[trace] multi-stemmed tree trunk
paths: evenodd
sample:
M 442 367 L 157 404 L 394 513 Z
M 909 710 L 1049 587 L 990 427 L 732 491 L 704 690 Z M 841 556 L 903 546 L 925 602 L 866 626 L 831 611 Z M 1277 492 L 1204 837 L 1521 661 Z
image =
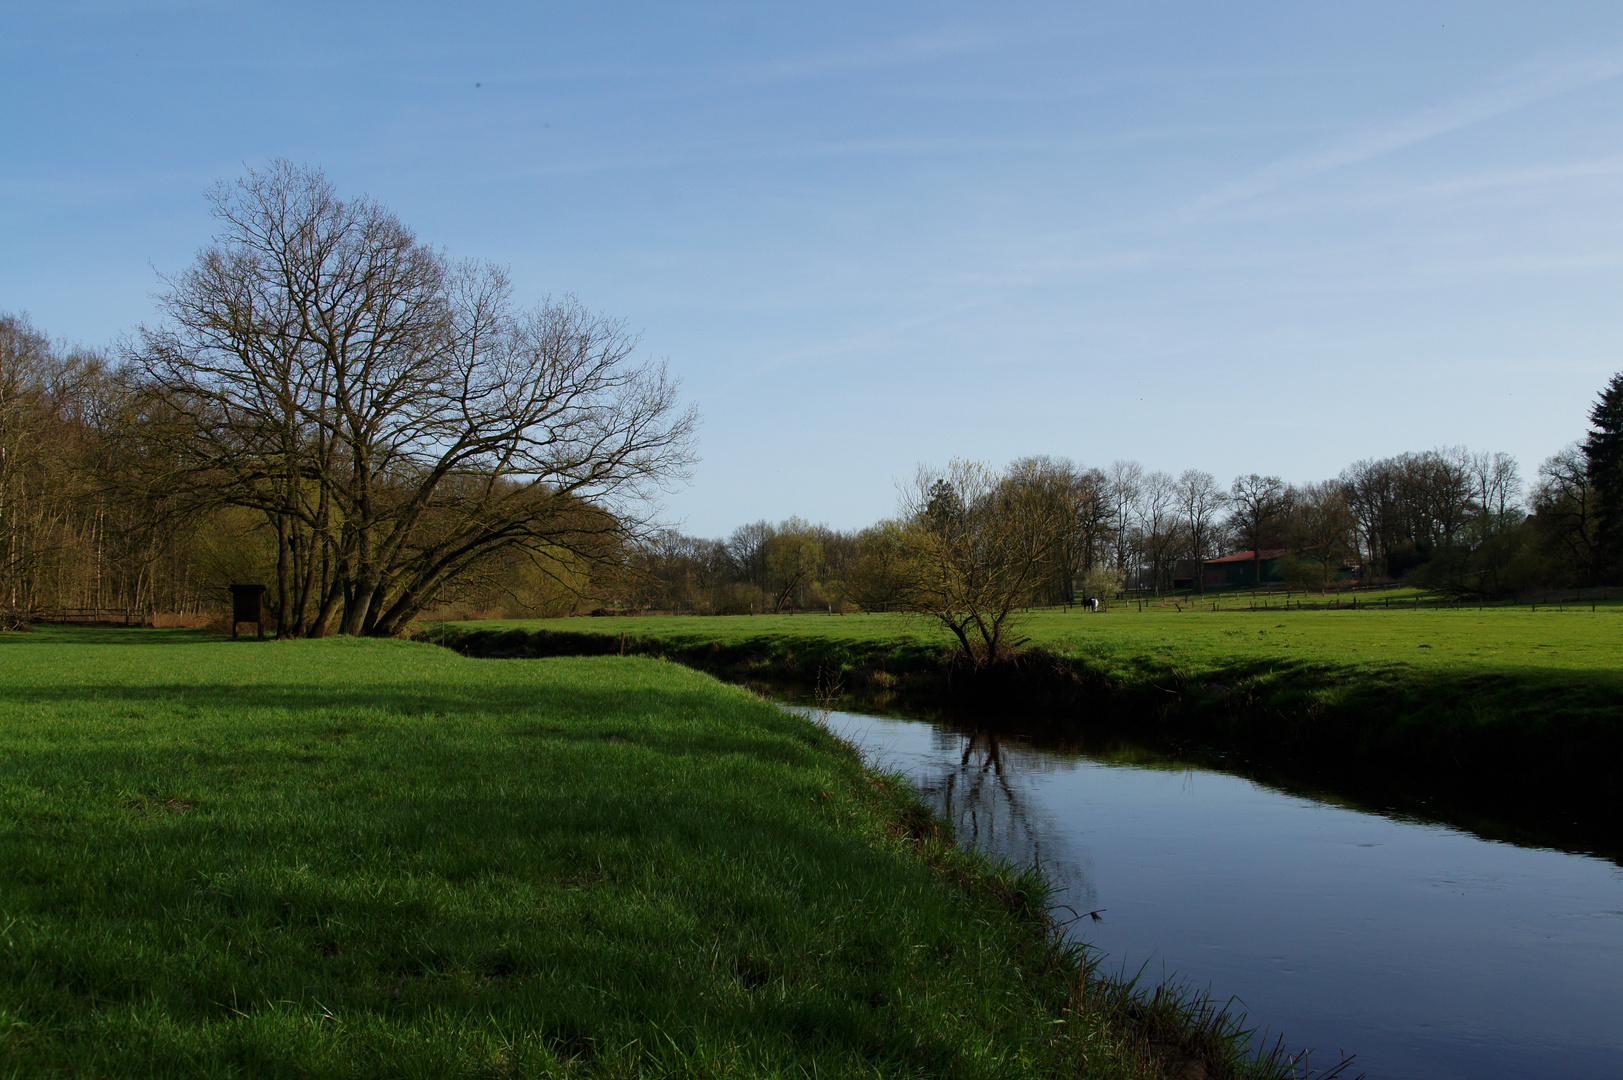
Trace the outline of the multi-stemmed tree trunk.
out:
M 908 567 L 902 595 L 905 608 L 934 620 L 954 635 L 973 669 L 984 669 L 1003 661 L 1019 643 L 1009 639 L 1018 609 L 1029 602 L 1042 585 L 1055 550 L 1070 525 L 1063 506 L 1016 474 L 999 475 L 973 463 L 956 462 L 940 474 L 923 469 L 902 502 Z
M 172 485 L 199 500 L 249 507 L 263 514 L 277 541 L 273 610 L 281 635 L 395 634 L 444 584 L 504 548 L 527 547 L 594 555 L 607 536 L 636 526 L 650 489 L 684 470 L 694 417 L 677 409 L 675 386 L 660 366 L 634 362 L 635 341 L 619 322 L 589 312 L 572 299 L 516 310 L 503 271 L 449 262 L 370 200 L 341 201 L 321 173 L 280 162 L 213 195 L 221 232 L 190 269 L 167 282 L 161 326 L 144 330 L 130 366 L 149 421 L 141 431 L 174 462 Z

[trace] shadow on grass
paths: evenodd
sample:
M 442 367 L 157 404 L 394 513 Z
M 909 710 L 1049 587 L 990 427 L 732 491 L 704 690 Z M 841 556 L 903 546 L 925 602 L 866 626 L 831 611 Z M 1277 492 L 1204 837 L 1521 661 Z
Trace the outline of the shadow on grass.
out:
M 473 801 L 423 791 L 408 794 L 343 801 L 344 812 L 291 828 L 253 815 L 251 805 L 215 813 L 205 808 L 143 828 L 126 826 L 101 833 L 142 849 L 143 859 L 27 866 L 17 857 L 11 907 L 55 934 L 23 941 L 0 958 L 0 983 L 22 995 L 21 1015 L 42 1030 L 59 1024 L 104 1045 L 102 1017 L 123 1013 L 145 1029 L 196 1038 L 233 1016 L 250 1021 L 290 1006 L 305 1020 L 432 1040 L 454 1037 L 442 1018 L 471 1016 L 474 1030 L 575 1031 L 592 1047 L 659 1039 L 662 1026 L 713 1042 L 820 1045 L 842 1059 L 909 1053 L 903 1022 L 880 993 L 897 974 L 870 976 L 836 961 L 843 927 L 881 915 L 847 894 L 851 879 L 881 882 L 896 896 L 915 890 L 923 871 L 892 858 L 891 877 L 860 845 L 799 821 L 769 831 L 739 827 L 722 795 L 688 791 L 661 814 L 629 787 L 612 799 L 579 800 L 591 787 L 521 806 L 496 795 Z M 797 978 L 774 978 L 772 994 L 753 993 L 732 976 L 732 955 Z M 902 943 L 907 920 L 885 912 L 882 933 Z M 784 915 L 785 896 L 795 896 L 806 921 Z M 757 922 L 781 933 L 759 944 Z M 836 958 L 817 966 L 806 955 Z
M 807 764 L 812 749 L 826 753 L 837 741 L 787 715 L 755 707 L 745 698 L 718 710 L 715 691 L 701 684 L 690 690 L 654 685 L 594 688 L 575 681 L 482 685 L 470 679 L 438 690 L 429 684 L 372 684 L 359 687 L 204 683 L 171 683 L 143 686 L 111 684 L 0 688 L 0 709 L 36 706 L 90 710 L 105 720 L 166 725 L 165 736 L 208 740 L 228 736 L 246 725 L 283 739 L 322 738 L 388 730 L 418 722 L 434 739 L 486 738 L 492 735 L 570 743 L 619 741 L 667 754 L 744 754 L 766 760 Z
M 114 1056 L 144 1042 L 151 1075 L 224 1075 L 237 1050 L 211 1040 L 223 1025 L 258 1032 L 273 1051 L 255 1064 L 268 1074 L 370 1075 L 411 1048 L 453 1048 L 428 1075 L 472 1075 L 454 1048 L 530 1031 L 575 1053 L 669 1041 L 678 1062 L 709 1045 L 752 1047 L 789 1062 L 808 1049 L 835 1073 L 861 1072 L 864 1061 L 898 1061 L 908 1074 L 942 1074 L 968 1044 L 923 1032 L 895 988 L 912 977 L 953 990 L 954 1012 L 970 1012 L 985 990 L 954 957 L 975 954 L 974 939 L 952 939 L 954 891 L 937 890 L 924 862 L 838 827 L 812 796 L 826 783 L 829 756 L 810 754 L 808 743 L 835 741 L 800 721 L 684 673 L 627 660 L 628 680 L 584 676 L 516 681 L 448 657 L 456 680 L 443 687 L 388 682 L 359 686 L 183 684 L 0 688 L 11 739 L 32 742 L 10 779 L 39 808 L 0 836 L 7 911 L 27 913 L 17 943 L 0 954 L 0 1005 L 26 1021 L 39 1057 L 21 1057 L 18 1074 L 65 1059 L 111 1074 Z M 77 722 L 37 728 L 27 719 L 42 702 Z M 110 739 L 96 719 L 121 723 L 131 712 L 153 723 Z M 924 926 L 937 927 L 951 948 L 914 952 Z M 798 776 L 747 762 L 792 763 L 799 753 L 816 768 Z M 511 736 L 544 736 L 551 749 L 515 753 Z M 674 755 L 717 750 L 699 762 L 650 756 L 649 749 Z M 1005 1041 L 1029 1035 L 1013 1024 Z
M 1623 670 L 1504 663 L 1488 669 L 1441 670 L 1392 658 L 1354 662 L 1240 654 L 1195 666 L 1148 654 L 1128 658 L 1073 656 L 1035 647 L 991 673 L 968 675 L 912 643 L 766 638 L 703 642 L 679 636 L 615 638 L 596 632 L 513 629 L 459 632 L 451 644 L 468 655 L 523 656 L 599 654 L 620 649 L 661 655 L 736 681 L 782 678 L 823 681 L 826 671 L 860 685 L 872 673 L 885 673 L 888 695 L 896 704 L 952 717 L 950 723 L 1061 740 L 1069 736 L 1119 737 L 1199 748 L 1200 759 L 1237 771 L 1295 778 L 1297 786 L 1363 794 L 1418 810 L 1439 798 L 1455 807 L 1451 818 L 1494 817 L 1557 825 L 1559 833 L 1588 848 L 1619 851 L 1623 802 Z
M 47 645 L 90 645 L 111 646 L 197 644 L 217 643 L 232 644 L 231 638 L 195 628 L 137 628 L 42 624 L 26 632 L 0 632 L 0 646 L 21 647 Z M 251 636 L 239 639 L 234 643 L 241 644 L 257 640 Z

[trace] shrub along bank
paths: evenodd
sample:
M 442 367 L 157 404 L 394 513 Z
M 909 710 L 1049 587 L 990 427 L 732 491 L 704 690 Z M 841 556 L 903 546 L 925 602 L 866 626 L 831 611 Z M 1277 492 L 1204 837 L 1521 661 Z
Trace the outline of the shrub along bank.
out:
M 905 785 L 864 768 L 853 752 L 818 726 L 696 672 L 643 657 L 497 662 L 396 640 L 231 641 L 178 631 L 52 630 L 0 640 L 0 1076 L 224 1077 L 813 1076 L 1285 1076 L 1284 1064 L 1247 1061 L 1231 1020 L 1167 994 L 1139 995 L 1089 973 L 1085 955 L 1056 936 L 1040 879 L 957 849 Z
M 1003 669 L 975 677 L 955 663 L 948 639 L 925 623 L 889 615 L 841 616 L 580 619 L 504 624 L 461 624 L 443 629 L 447 643 L 470 653 L 532 655 L 621 651 L 664 656 L 733 677 L 787 676 L 852 689 L 889 691 L 904 701 L 968 709 L 984 720 L 1015 714 L 1021 731 L 1043 726 L 1188 740 L 1268 761 L 1400 782 L 1411 787 L 1476 792 L 1498 805 L 1517 798 L 1615 817 L 1623 797 L 1623 610 L 1479 611 L 1428 610 L 1037 613 L 1022 627 L 1030 639 L 1023 654 Z

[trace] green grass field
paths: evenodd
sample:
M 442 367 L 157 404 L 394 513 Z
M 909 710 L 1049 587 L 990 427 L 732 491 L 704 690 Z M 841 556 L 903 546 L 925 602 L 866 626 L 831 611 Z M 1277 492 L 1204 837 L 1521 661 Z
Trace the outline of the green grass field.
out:
M 1201 1037 L 1124 1026 L 1121 997 L 1077 996 L 1076 955 L 1053 950 L 1035 881 L 952 849 L 898 783 L 875 776 L 823 729 L 692 670 L 646 658 L 472 660 L 432 646 L 394 641 L 237 642 L 172 631 L 48 630 L 0 638 L 0 1077 L 920 1076 L 1158 1075 L 1147 1041 Z
M 1095 659 L 1117 672 L 1182 666 L 1196 672 L 1225 670 L 1236 662 L 1274 661 L 1368 668 L 1393 666 L 1420 674 L 1556 673 L 1578 679 L 1623 677 L 1623 608 L 1530 611 L 1526 608 L 1472 609 L 1260 610 L 1155 607 L 1142 612 L 1123 604 L 1104 614 L 1038 608 L 1019 621 L 1018 635 L 1058 653 Z M 828 616 L 815 614 L 712 617 L 674 616 L 477 622 L 457 624 L 463 630 L 533 629 L 655 636 L 681 645 L 715 640 L 728 645 L 771 637 L 870 646 L 893 643 L 938 652 L 952 646 L 951 636 L 929 623 L 909 616 L 878 614 Z
M 1016 632 L 1079 676 L 1081 698 L 1067 705 L 1093 724 L 1246 747 L 1247 753 L 1297 760 L 1310 770 L 1351 769 L 1364 788 L 1402 773 L 1406 792 L 1421 793 L 1431 784 L 1503 800 L 1615 807 L 1623 795 L 1615 763 L 1623 753 L 1623 607 L 1446 609 L 1370 606 L 1355 610 L 1223 609 L 1125 604 L 1100 614 L 1050 609 L 1029 612 Z M 448 633 L 481 636 L 489 649 L 538 630 L 595 636 L 610 646 L 624 633 L 632 644 L 702 663 L 712 654 L 739 671 L 788 672 L 855 685 L 909 671 L 927 671 L 952 644 L 946 633 L 917 618 L 877 615 L 593 618 L 453 625 Z
M 1623 608 L 1565 610 L 1492 609 L 1487 611 L 1419 609 L 1223 611 L 1119 608 L 1100 614 L 1044 609 L 1027 614 L 1016 629 L 1030 644 L 1085 661 L 1102 675 L 1130 684 L 1173 677 L 1195 685 L 1239 678 L 1317 678 L 1316 696 L 1327 702 L 1377 687 L 1415 691 L 1417 703 L 1436 685 L 1476 685 L 1475 702 L 1485 711 L 1515 713 L 1526 707 L 1548 708 L 1552 692 L 1567 709 L 1623 710 Z M 646 617 L 463 623 L 460 631 L 544 630 L 646 636 L 687 648 L 711 641 L 828 656 L 834 662 L 881 656 L 886 650 L 915 658 L 941 653 L 953 644 L 948 634 L 921 620 L 896 614 L 829 616 Z M 1516 701 L 1531 688 L 1538 701 Z

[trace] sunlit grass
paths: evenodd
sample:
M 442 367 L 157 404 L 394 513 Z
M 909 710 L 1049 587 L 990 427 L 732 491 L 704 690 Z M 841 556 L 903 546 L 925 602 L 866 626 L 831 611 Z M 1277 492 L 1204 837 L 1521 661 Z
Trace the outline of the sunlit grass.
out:
M 1338 665 L 1400 664 L 1420 672 L 1550 670 L 1623 674 L 1623 608 L 1604 606 L 1592 613 L 1587 604 L 1565 610 L 1386 608 L 1359 610 L 1219 610 L 1190 605 L 1181 610 L 1162 604 L 1141 612 L 1129 604 L 1099 614 L 1051 609 L 1037 609 L 1020 618 L 1016 631 L 1033 645 L 1125 665 L 1164 660 L 1199 667 L 1219 667 L 1238 658 L 1301 660 Z M 914 648 L 944 650 L 953 644 L 948 634 L 924 620 L 897 614 L 702 617 L 672 616 L 477 622 L 458 624 L 464 630 L 540 629 L 604 634 L 653 635 L 670 642 L 718 641 L 727 644 L 774 637 L 868 645 L 891 643 Z
M 1050 609 L 1027 612 L 1015 633 L 1077 672 L 1082 701 L 1070 703 L 1090 722 L 1136 730 L 1169 731 L 1223 745 L 1244 744 L 1251 753 L 1293 758 L 1314 768 L 1354 766 L 1367 777 L 1405 774 L 1430 781 L 1608 808 L 1623 798 L 1623 785 L 1613 764 L 1623 752 L 1623 607 L 1417 608 L 1411 603 L 1347 610 L 1239 610 L 1123 604 L 1101 614 Z M 516 639 L 537 630 L 591 634 L 611 647 L 618 636 L 702 664 L 711 656 L 748 669 L 854 682 L 932 669 L 953 644 L 946 634 L 926 621 L 897 614 L 784 616 L 585 618 L 514 623 L 469 623 L 453 629 L 485 635 L 485 648 L 507 627 Z
M 431 646 L 392 641 L 246 642 L 162 631 L 48 631 L 0 639 L 0 1076 L 403 1077 L 582 1075 L 1131 1075 L 1137 1053 L 1089 1007 L 1067 1013 L 1075 970 L 1054 961 L 1029 884 L 900 825 L 918 812 L 904 790 L 865 771 L 852 753 L 815 725 L 681 666 L 648 659 L 472 660 Z

